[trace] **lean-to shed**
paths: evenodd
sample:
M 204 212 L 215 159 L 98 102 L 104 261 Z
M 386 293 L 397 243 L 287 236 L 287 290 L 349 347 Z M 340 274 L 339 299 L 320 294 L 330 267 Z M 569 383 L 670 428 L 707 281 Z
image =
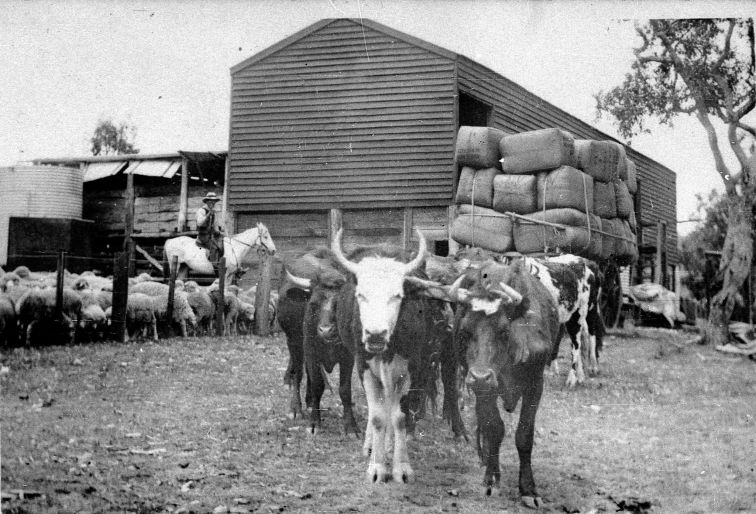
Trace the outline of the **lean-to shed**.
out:
M 268 225 L 279 249 L 285 253 L 327 243 L 335 221 L 344 225 L 346 242 L 393 239 L 407 242 L 410 226 L 422 228 L 441 253 L 447 249 L 449 213 L 459 172 L 454 160 L 455 139 L 459 125 L 488 125 L 511 133 L 555 126 L 567 130 L 577 138 L 603 140 L 613 139 L 495 72 L 466 57 L 369 20 L 325 19 L 308 27 L 231 68 L 231 108 L 228 176 L 225 184 L 228 206 L 238 232 L 261 220 Z M 663 230 L 661 271 L 665 276 L 677 262 L 675 173 L 629 147 L 626 154 L 637 164 L 641 192 L 635 202 L 642 228 L 640 243 L 648 248 L 657 246 L 657 229 Z

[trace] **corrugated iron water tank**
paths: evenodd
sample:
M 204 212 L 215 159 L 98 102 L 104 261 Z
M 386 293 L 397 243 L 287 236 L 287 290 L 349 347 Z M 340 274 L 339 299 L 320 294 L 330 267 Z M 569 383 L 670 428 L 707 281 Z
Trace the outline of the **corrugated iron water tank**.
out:
M 79 169 L 57 166 L 42 166 L 21 165 L 9 167 L 0 167 L 0 265 L 7 262 L 9 217 L 57 218 L 81 219 L 82 211 L 83 171 Z

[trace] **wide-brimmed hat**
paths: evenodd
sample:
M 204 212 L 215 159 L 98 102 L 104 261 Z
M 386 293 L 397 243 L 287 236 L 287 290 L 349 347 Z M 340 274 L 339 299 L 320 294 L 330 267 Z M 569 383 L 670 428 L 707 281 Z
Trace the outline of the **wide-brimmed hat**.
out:
M 221 200 L 222 199 L 215 194 L 217 193 L 212 192 L 208 192 L 204 198 L 201 200 L 204 202 L 217 202 Z

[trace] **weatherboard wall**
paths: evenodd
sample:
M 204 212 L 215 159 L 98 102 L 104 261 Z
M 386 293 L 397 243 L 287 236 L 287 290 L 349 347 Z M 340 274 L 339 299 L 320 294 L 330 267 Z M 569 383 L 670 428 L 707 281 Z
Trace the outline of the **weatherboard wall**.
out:
M 228 202 L 234 211 L 291 211 L 339 208 L 386 208 L 410 206 L 447 206 L 455 174 L 453 159 L 455 90 L 453 60 L 393 36 L 347 20 L 334 20 L 257 60 L 232 71 Z
M 493 107 L 492 121 L 491 125 L 511 133 L 554 127 L 565 129 L 579 139 L 616 140 L 610 137 L 524 89 L 520 86 L 485 67 L 463 56 L 458 56 L 458 80 L 459 90 Z M 671 170 L 626 146 L 627 156 L 636 163 L 641 187 L 641 206 L 643 229 L 643 244 L 656 245 L 657 221 L 667 222 L 667 233 L 666 246 L 669 264 L 677 264 L 676 199 L 676 176 Z

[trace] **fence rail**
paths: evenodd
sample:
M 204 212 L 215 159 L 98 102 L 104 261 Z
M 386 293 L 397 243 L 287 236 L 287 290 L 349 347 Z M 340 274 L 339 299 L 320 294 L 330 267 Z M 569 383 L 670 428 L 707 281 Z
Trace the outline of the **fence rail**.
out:
M 101 276 L 112 276 L 112 308 L 110 336 L 117 341 L 126 341 L 126 323 L 129 287 L 129 278 L 134 276 L 137 266 L 151 270 L 157 267 L 155 259 L 139 259 L 134 256 L 134 245 L 127 245 L 126 251 L 119 252 L 112 257 L 96 257 L 75 255 L 63 250 L 55 252 L 41 252 L 29 254 L 13 254 L 8 256 L 6 271 L 12 271 L 23 265 L 33 273 L 55 273 L 56 300 L 55 309 L 55 321 L 59 323 L 63 322 L 63 291 L 67 272 L 73 269 L 78 273 L 88 270 L 99 271 Z M 270 266 L 261 267 L 257 285 L 258 297 L 255 305 L 259 314 L 255 333 L 264 336 L 269 335 L 269 322 Z M 221 258 L 218 264 L 218 278 L 219 284 L 215 318 L 217 335 L 221 336 L 225 334 L 225 276 L 226 272 L 225 259 Z M 151 280 L 165 283 L 169 286 L 167 308 L 168 326 L 172 326 L 178 266 L 177 257 L 174 258 L 169 276 L 151 277 Z

